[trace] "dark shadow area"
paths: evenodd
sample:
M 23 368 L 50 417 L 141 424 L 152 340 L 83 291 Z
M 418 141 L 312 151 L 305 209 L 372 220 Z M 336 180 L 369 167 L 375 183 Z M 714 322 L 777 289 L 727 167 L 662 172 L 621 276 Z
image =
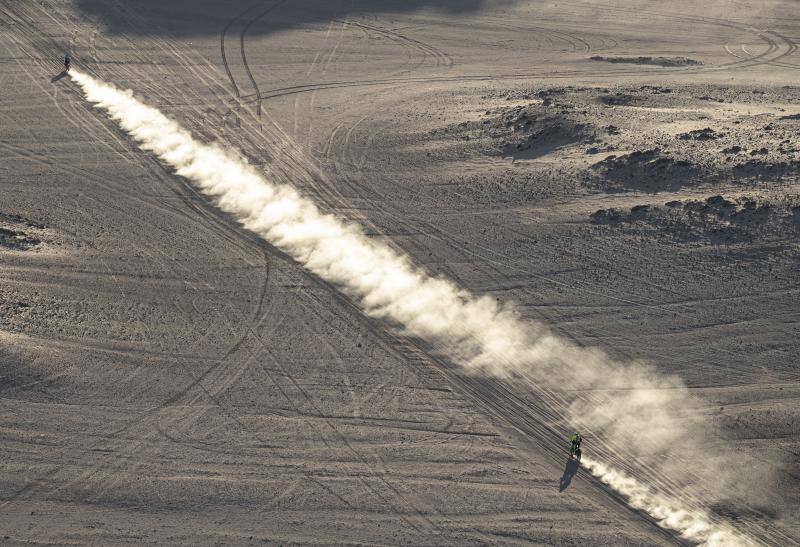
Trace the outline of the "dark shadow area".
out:
M 516 4 L 518 0 L 358 0 L 351 1 L 305 0 L 298 1 L 276 0 L 133 0 L 124 4 L 102 0 L 77 0 L 76 4 L 83 14 L 103 25 L 108 34 L 155 34 L 166 33 L 178 37 L 206 35 L 219 35 L 226 25 L 235 21 L 247 26 L 248 34 L 257 35 L 268 34 L 312 23 L 326 23 L 332 20 L 361 14 L 369 16 L 384 13 L 404 13 L 429 8 L 457 16 L 463 14 L 477 11 L 488 6 L 496 7 Z
M 63 71 L 57 75 L 53 76 L 50 81 L 53 83 L 58 81 L 62 79 L 68 75 L 68 72 L 65 70 Z
M 559 487 L 559 491 L 562 492 L 569 487 L 572 479 L 576 474 L 580 466 L 577 460 L 573 459 L 568 459 L 562 476 L 560 479 Z

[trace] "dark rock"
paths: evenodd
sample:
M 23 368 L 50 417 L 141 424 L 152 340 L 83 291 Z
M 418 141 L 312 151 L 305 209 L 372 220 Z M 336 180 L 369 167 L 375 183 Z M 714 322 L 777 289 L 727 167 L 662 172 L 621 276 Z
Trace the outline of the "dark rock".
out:
M 630 214 L 632 218 L 640 218 L 644 216 L 648 213 L 654 209 L 649 205 L 644 204 L 642 205 L 638 205 L 631 208 Z
M 719 138 L 723 136 L 707 126 L 706 128 L 691 131 L 679 135 L 678 138 L 682 140 L 697 140 L 701 141 L 708 140 L 714 140 Z
M 613 209 L 602 209 L 595 212 L 590 215 L 591 222 L 595 224 L 617 224 L 623 220 L 622 214 L 620 210 L 611 208 Z

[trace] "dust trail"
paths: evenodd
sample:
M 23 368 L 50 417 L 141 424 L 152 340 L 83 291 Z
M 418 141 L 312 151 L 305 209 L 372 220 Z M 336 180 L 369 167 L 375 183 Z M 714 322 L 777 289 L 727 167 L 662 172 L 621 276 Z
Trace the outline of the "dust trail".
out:
M 744 537 L 728 526 L 714 522 L 705 511 L 687 509 L 684 505 L 674 498 L 654 492 L 633 478 L 598 461 L 584 457 L 581 463 L 601 481 L 626 497 L 632 507 L 645 511 L 658 520 L 661 526 L 680 532 L 685 538 L 700 542 L 710 547 L 737 545 L 756 545 L 756 543 Z
M 158 111 L 135 99 L 132 93 L 98 81 L 77 70 L 70 75 L 83 90 L 88 100 L 107 113 L 146 150 L 150 150 L 214 200 L 221 209 L 234 215 L 245 226 L 287 253 L 316 275 L 332 283 L 358 302 L 367 315 L 385 320 L 408 335 L 424 340 L 436 350 L 471 371 L 524 380 L 552 396 L 543 399 L 552 409 L 591 434 L 599 453 L 612 457 L 623 449 L 632 450 L 631 457 L 678 461 L 683 466 L 683 457 L 700 454 L 696 440 L 703 432 L 680 417 L 690 405 L 688 393 L 677 378 L 662 377 L 640 363 L 619 364 L 598 351 L 571 346 L 548 331 L 544 325 L 522 321 L 511 306 L 498 304 L 492 297 L 476 297 L 444 279 L 432 277 L 390 246 L 366 236 L 360 228 L 321 212 L 316 205 L 286 185 L 272 183 L 238 154 L 195 140 L 190 133 Z M 691 495 L 683 495 L 684 506 L 640 501 L 658 498 L 643 496 L 630 479 L 595 462 L 586 467 L 669 527 L 698 542 L 712 542 L 723 533 L 729 544 L 747 542 L 708 518 L 687 526 L 685 516 L 698 508 Z M 694 480 L 662 466 L 647 479 L 664 490 L 674 490 Z M 563 385 L 586 395 L 563 396 Z

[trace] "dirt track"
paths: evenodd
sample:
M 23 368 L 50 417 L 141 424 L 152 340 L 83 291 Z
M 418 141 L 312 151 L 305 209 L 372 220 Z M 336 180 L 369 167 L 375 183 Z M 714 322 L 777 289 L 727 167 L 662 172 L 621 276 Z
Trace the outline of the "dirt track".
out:
M 402 11 L 396 6 L 242 2 L 212 3 L 18 2 L 1 8 L 2 82 L 0 269 L 1 411 L 0 535 L 8 542 L 157 543 L 277 542 L 670 544 L 680 542 L 581 471 L 563 488 L 565 424 L 540 402 L 550 397 L 527 386 L 465 375 L 421 345 L 362 315 L 346 298 L 219 212 L 86 103 L 68 79 L 53 80 L 63 51 L 72 51 L 76 64 L 134 93 L 207 139 L 232 147 L 338 216 L 354 220 L 422 265 L 475 292 L 517 302 L 524 317 L 550 323 L 562 336 L 623 358 L 642 358 L 684 379 L 701 402 L 690 412 L 719 426 L 720 436 L 708 442 L 766 463 L 771 472 L 760 490 L 718 502 L 711 510 L 769 544 L 798 542 L 798 225 L 798 89 L 792 87 L 800 61 L 790 4 L 655 7 L 648 3 L 480 6 L 474 9 Z M 665 489 L 671 482 L 607 453 L 612 462 Z M 671 59 L 669 67 L 642 63 L 638 58 Z

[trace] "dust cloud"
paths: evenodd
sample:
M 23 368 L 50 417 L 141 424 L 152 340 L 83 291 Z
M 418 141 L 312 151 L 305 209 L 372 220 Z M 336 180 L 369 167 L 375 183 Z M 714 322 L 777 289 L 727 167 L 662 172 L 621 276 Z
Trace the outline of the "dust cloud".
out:
M 445 279 L 433 277 L 390 246 L 367 236 L 359 227 L 321 212 L 317 206 L 289 186 L 272 183 L 239 155 L 216 145 L 203 143 L 159 111 L 135 99 L 131 91 L 123 91 L 75 70 L 69 75 L 80 86 L 90 102 L 105 111 L 147 151 L 151 151 L 216 202 L 219 208 L 235 216 L 245 226 L 294 258 L 306 268 L 353 298 L 369 316 L 384 320 L 407 335 L 423 340 L 438 352 L 473 373 L 527 382 L 551 409 L 591 441 L 593 453 L 609 461 L 646 461 L 648 487 L 626 474 L 594 459 L 584 459 L 586 469 L 627 498 L 634 507 L 646 511 L 664 526 L 678 531 L 687 539 L 711 545 L 750 544 L 750 540 L 710 516 L 703 499 L 686 486 L 695 479 L 681 474 L 690 459 L 708 449 L 698 444 L 709 435 L 702 424 L 690 422 L 681 415 L 693 402 L 679 378 L 661 376 L 642 363 L 618 363 L 599 351 L 572 346 L 549 331 L 546 326 L 522 320 L 512 306 L 501 304 L 489 296 L 477 297 Z M 725 485 L 720 467 L 699 473 L 714 476 L 716 485 Z
M 684 537 L 710 547 L 758 545 L 755 542 L 743 536 L 727 525 L 713 521 L 706 511 L 694 509 L 688 509 L 685 504 L 672 497 L 655 492 L 632 477 L 603 463 L 590 458 L 582 458 L 582 464 L 602 482 L 625 496 L 631 506 L 644 511 L 656 518 L 661 526 L 678 531 Z

